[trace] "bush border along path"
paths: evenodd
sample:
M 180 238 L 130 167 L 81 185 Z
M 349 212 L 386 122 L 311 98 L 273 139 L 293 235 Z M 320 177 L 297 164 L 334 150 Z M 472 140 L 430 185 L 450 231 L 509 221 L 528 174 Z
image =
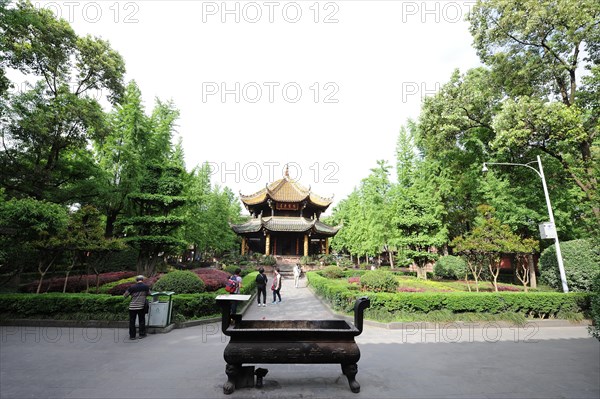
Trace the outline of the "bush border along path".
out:
M 0 321 L 22 319 L 75 321 L 84 324 L 89 321 L 128 321 L 127 311 L 129 299 L 121 296 L 115 296 L 104 294 L 66 294 L 58 293 L 36 294 L 16 294 L 0 294 L 0 302 L 2 306 L 0 313 Z M 215 299 L 217 295 L 226 294 L 223 288 L 217 291 L 205 293 L 173 295 L 173 309 L 172 323 L 181 323 L 188 320 L 196 320 L 204 318 L 214 318 L 220 315 L 220 309 L 217 305 Z M 255 290 L 255 277 L 258 272 L 253 272 L 243 277 L 242 294 L 252 294 Z
M 334 310 L 348 313 L 352 311 L 355 299 L 360 296 L 367 295 L 371 300 L 370 312 L 383 311 L 389 313 L 399 312 L 416 313 L 427 313 L 435 311 L 449 311 L 455 314 L 467 313 L 494 314 L 500 314 L 508 312 L 520 313 L 526 317 L 545 318 L 553 318 L 568 313 L 579 313 L 588 314 L 590 307 L 591 293 L 579 293 L 537 292 L 533 293 L 513 292 L 486 293 L 466 292 L 417 292 L 379 293 L 365 292 L 349 289 L 346 284 L 323 277 L 316 272 L 308 272 L 307 277 L 316 294 L 329 302 Z

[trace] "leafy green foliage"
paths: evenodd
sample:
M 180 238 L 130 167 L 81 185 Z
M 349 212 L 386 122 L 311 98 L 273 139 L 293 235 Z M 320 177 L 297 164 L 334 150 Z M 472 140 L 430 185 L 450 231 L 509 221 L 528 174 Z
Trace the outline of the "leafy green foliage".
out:
M 343 271 L 340 267 L 336 266 L 328 266 L 321 270 L 321 273 L 324 277 L 332 279 L 342 278 L 344 276 L 344 272 Z
M 399 284 L 396 276 L 392 273 L 387 271 L 377 270 L 366 271 L 360 278 L 361 289 L 366 291 L 377 292 L 396 292 L 398 288 Z
M 592 285 L 592 295 L 590 313 L 593 325 L 589 327 L 589 330 L 592 335 L 600 341 L 600 273 L 594 279 Z
M 595 277 L 600 274 L 600 252 L 597 247 L 593 247 L 592 240 L 578 240 L 568 241 L 560 243 L 567 283 L 570 291 L 590 291 Z M 559 290 L 562 286 L 554 244 L 542 252 L 539 262 L 540 276 L 543 281 L 550 286 Z
M 27 196 L 63 203 L 88 195 L 96 187 L 88 181 L 95 176 L 97 171 L 87 147 L 89 139 L 102 137 L 106 132 L 104 113 L 94 94 L 106 94 L 109 101 L 116 103 L 123 91 L 122 80 L 125 70 L 124 62 L 120 55 L 111 48 L 108 42 L 98 38 L 77 36 L 66 20 L 56 19 L 51 10 L 35 7 L 30 1 L 18 1 L 13 7 L 0 7 L 0 48 L 2 69 L 11 68 L 21 72 L 30 83 L 29 88 L 20 92 L 6 94 L 7 106 L 3 108 L 3 133 L 5 146 L 0 153 L 0 168 L 5 172 L 0 175 L 0 182 L 10 195 L 21 197 Z
M 460 257 L 449 255 L 440 257 L 436 262 L 434 266 L 434 275 L 440 278 L 447 279 L 464 279 L 468 272 L 468 269 L 465 261 Z
M 501 156 L 532 155 L 541 152 L 559 164 L 556 181 L 564 187 L 554 193 L 569 192 L 571 187 L 577 187 L 583 195 L 587 213 L 597 225 L 600 214 L 597 191 L 598 161 L 598 116 L 597 107 L 598 87 L 592 83 L 598 72 L 596 62 L 600 48 L 598 44 L 597 22 L 600 15 L 600 7 L 597 1 L 585 0 L 578 2 L 532 1 L 491 0 L 477 3 L 469 17 L 475 47 L 482 61 L 492 69 L 492 81 L 504 89 L 507 97 L 492 123 L 497 137 L 491 141 L 493 149 Z M 579 81 L 582 69 L 588 77 L 582 86 Z M 574 210 L 573 215 L 581 219 L 581 210 Z
M 205 291 L 205 285 L 198 275 L 190 271 L 173 271 L 162 276 L 153 286 L 153 291 L 172 291 L 178 294 L 193 294 L 200 293 Z
M 300 264 L 303 265 L 314 265 L 316 264 L 316 260 L 313 257 L 309 256 L 302 256 L 299 261 Z
M 528 239 L 522 240 L 510 230 L 509 226 L 501 223 L 498 219 L 493 216 L 495 212 L 494 208 L 486 205 L 481 205 L 477 208 L 480 216 L 476 219 L 474 228 L 464 236 L 460 236 L 455 238 L 452 243 L 458 253 L 464 255 L 467 259 L 467 263 L 470 274 L 475 279 L 477 290 L 479 289 L 478 282 L 484 264 L 488 266 L 488 271 L 497 292 L 498 288 L 497 281 L 500 269 L 500 263 L 502 254 L 511 253 L 531 253 L 538 248 L 538 243 L 534 240 Z
M 189 182 L 185 188 L 188 201 L 184 207 L 183 212 L 187 220 L 183 227 L 183 237 L 193 245 L 196 259 L 218 255 L 235 248 L 239 245 L 237 237 L 228 224 L 241 222 L 240 217 L 241 210 L 239 202 L 231 190 L 211 184 L 211 172 L 209 164 L 206 163 L 200 167 L 195 168 L 189 176 Z
M 184 223 L 184 218 L 175 216 L 174 212 L 183 205 L 184 199 L 179 196 L 183 190 L 183 178 L 185 174 L 184 169 L 173 161 L 165 160 L 166 164 L 147 164 L 144 170 L 144 182 L 140 186 L 140 192 L 131 194 L 128 196 L 136 206 L 138 214 L 122 220 L 123 229 L 128 233 L 127 242 L 139 249 L 139 255 L 137 265 L 138 272 L 148 275 L 153 275 L 158 267 L 164 260 L 164 255 L 181 249 L 186 243 L 177 236 L 177 228 Z

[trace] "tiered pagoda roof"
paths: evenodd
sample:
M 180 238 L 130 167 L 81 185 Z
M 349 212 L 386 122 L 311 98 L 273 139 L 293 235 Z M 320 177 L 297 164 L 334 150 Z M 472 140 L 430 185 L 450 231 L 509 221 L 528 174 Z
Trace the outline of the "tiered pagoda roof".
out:
M 240 192 L 240 197 L 246 208 L 264 203 L 270 199 L 277 202 L 288 203 L 299 203 L 305 201 L 309 202 L 316 207 L 325 209 L 333 202 L 333 197 L 329 198 L 323 197 L 311 192 L 310 186 L 307 188 L 289 177 L 286 172 L 283 178 L 266 185 L 262 190 L 250 195 L 242 195 Z
M 288 217 L 274 216 L 264 217 L 260 216 L 243 224 L 230 226 L 238 234 L 256 233 L 264 229 L 273 232 L 292 232 L 297 233 L 310 231 L 325 236 L 334 236 L 342 226 L 334 227 L 327 225 L 316 219 L 310 219 L 302 217 Z

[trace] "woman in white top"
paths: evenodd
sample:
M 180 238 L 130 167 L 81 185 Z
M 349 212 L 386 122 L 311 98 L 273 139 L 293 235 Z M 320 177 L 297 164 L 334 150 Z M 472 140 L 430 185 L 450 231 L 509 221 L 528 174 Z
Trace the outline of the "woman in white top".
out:
M 273 281 L 271 289 L 273 292 L 273 304 L 281 302 L 281 297 L 280 293 L 281 285 L 281 276 L 279 272 L 279 268 L 275 267 L 274 272 Z M 276 301 L 277 297 L 280 300 Z
M 301 273 L 300 265 L 298 264 L 296 264 L 293 269 L 294 279 L 295 284 L 295 288 L 298 288 L 299 286 L 299 281 Z

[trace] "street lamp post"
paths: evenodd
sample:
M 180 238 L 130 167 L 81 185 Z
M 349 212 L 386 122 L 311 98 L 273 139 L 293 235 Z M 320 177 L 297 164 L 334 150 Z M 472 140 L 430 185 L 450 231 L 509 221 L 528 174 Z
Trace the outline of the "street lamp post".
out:
M 539 170 L 531 166 L 530 164 L 536 162 L 535 160 L 526 164 L 512 163 L 488 162 L 484 162 L 483 165 L 482 172 L 487 172 L 487 165 L 523 166 L 535 171 L 542 181 L 545 198 L 550 222 L 554 231 L 554 235 L 556 255 L 561 279 L 563 291 L 565 293 L 569 292 L 568 288 L 559 241 L 557 232 L 556 231 L 555 223 L 552 209 L 549 195 L 546 183 L 540 156 L 537 156 L 537 162 Z

